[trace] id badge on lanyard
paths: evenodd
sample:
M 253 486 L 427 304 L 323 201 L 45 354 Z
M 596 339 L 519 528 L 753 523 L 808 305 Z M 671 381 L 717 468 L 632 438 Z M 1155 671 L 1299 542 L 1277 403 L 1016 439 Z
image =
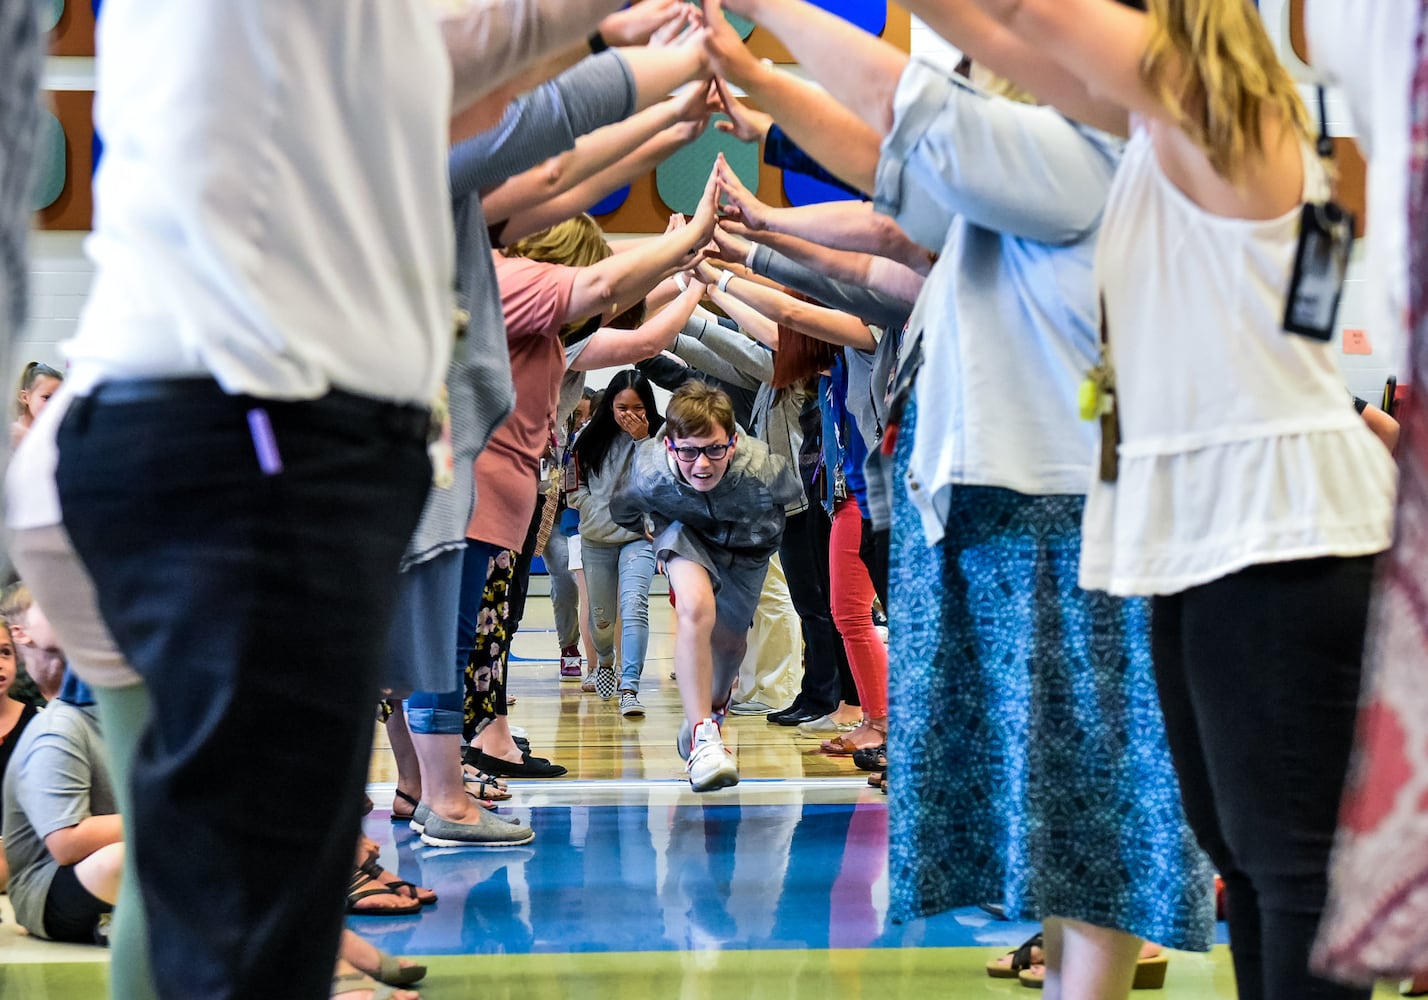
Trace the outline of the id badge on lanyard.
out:
M 1290 282 L 1287 290 L 1283 328 L 1287 332 L 1326 342 L 1332 338 L 1353 240 L 1354 216 L 1331 197 L 1321 202 L 1306 202 L 1301 210 L 1300 230 Z M 1333 178 L 1333 143 L 1327 132 L 1327 118 L 1324 91 L 1321 86 L 1318 90 L 1320 117 L 1320 132 L 1315 149 Z

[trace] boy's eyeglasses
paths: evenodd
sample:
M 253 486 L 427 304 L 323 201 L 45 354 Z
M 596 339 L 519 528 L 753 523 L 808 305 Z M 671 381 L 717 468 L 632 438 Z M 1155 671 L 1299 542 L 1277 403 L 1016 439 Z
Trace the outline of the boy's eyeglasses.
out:
M 670 450 L 681 460 L 687 462 L 692 462 L 697 460 L 701 454 L 713 461 L 718 461 L 724 458 L 733 443 L 732 438 L 724 443 L 713 444 L 701 447 L 691 446 L 679 446 L 669 445 Z

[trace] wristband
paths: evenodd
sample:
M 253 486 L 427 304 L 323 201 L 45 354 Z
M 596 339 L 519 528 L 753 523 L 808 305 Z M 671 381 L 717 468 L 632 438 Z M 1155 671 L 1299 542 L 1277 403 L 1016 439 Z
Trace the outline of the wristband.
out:
M 687 291 L 689 286 L 689 282 L 685 272 L 680 271 L 675 273 L 674 280 L 681 293 Z
M 733 272 L 725 270 L 721 275 L 716 286 L 719 292 L 727 292 L 727 287 L 730 281 L 734 276 Z
M 596 30 L 587 38 L 587 43 L 592 54 L 598 54 L 605 51 L 610 47 L 598 30 Z
M 754 264 L 754 260 L 759 244 L 750 240 L 750 247 L 748 251 L 744 262 L 746 267 L 752 271 L 756 271 Z

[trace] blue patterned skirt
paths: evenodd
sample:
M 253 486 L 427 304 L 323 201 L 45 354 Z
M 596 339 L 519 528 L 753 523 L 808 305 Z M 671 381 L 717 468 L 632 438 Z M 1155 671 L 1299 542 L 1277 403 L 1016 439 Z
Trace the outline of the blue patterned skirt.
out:
M 927 546 L 918 513 L 901 488 L 894 491 L 890 578 L 890 864 L 892 917 L 898 921 L 983 902 L 1001 903 L 1013 919 L 1065 918 L 1125 931 L 1174 948 L 1208 951 L 1213 939 L 1213 874 L 1185 821 L 1152 672 L 1148 603 L 1080 590 L 1077 581 L 1083 496 L 1029 496 L 993 487 L 954 487 L 943 542 Z M 895 458 L 895 482 L 905 482 L 915 425 L 915 404 L 908 405 Z

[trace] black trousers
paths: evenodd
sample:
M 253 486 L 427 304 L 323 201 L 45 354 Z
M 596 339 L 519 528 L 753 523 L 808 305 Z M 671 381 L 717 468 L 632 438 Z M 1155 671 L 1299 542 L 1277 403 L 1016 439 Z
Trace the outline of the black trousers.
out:
M 796 703 L 807 711 L 826 714 L 836 710 L 840 700 L 856 706 L 859 702 L 843 641 L 833 621 L 830 602 L 829 549 L 830 521 L 822 507 L 814 504 L 807 511 L 788 517 L 780 549 L 780 554 L 792 601 L 800 619 L 804 645 L 804 670 L 801 687 Z
M 133 817 L 126 831 L 146 903 L 154 981 L 164 998 L 327 997 L 359 825 L 380 659 L 385 648 L 400 555 L 415 525 L 431 478 L 423 412 L 336 392 L 312 402 L 280 403 L 225 395 L 209 380 L 155 381 L 102 385 L 93 398 L 76 400 L 59 431 L 58 485 L 67 529 L 96 586 L 101 612 L 125 658 L 140 672 L 152 697 L 153 721 L 138 743 L 132 778 Z M 274 809 L 275 795 L 293 807 Z
M 1367 998 L 1370 991 L 1339 986 L 1310 975 L 1307 958 L 1325 902 L 1329 857 L 1353 738 L 1373 560 L 1367 558 L 1321 559 L 1255 566 L 1203 586 L 1154 601 L 1152 625 L 1153 656 L 1170 746 L 1190 826 L 1226 882 L 1231 945 L 1240 1000 L 1306 1000 Z

